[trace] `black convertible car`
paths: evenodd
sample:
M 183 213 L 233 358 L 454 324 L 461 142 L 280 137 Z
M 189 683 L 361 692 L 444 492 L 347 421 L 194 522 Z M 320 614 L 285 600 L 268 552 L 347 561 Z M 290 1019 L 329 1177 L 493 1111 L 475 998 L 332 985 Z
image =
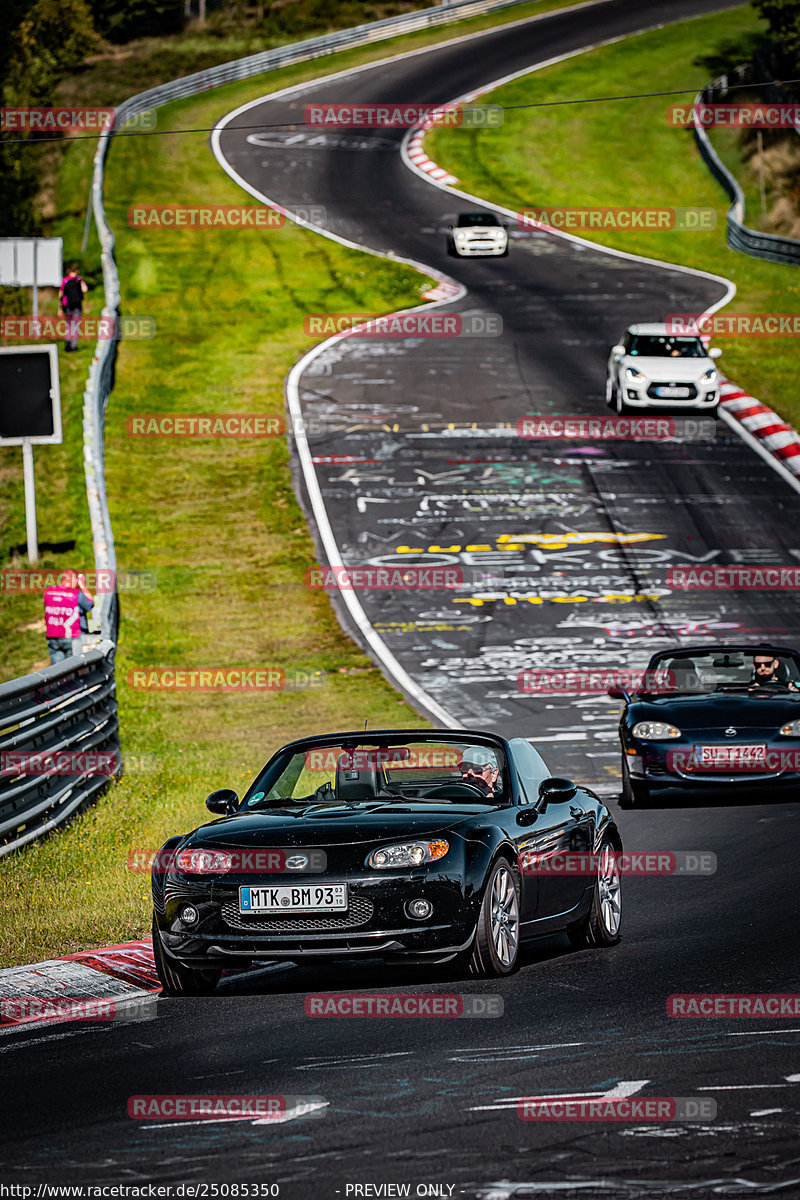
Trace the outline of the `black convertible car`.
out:
M 153 943 L 156 968 L 166 994 L 201 994 L 214 989 L 224 968 L 265 960 L 367 956 L 438 963 L 460 958 L 469 974 L 506 975 L 514 970 L 523 939 L 565 929 L 575 947 L 610 946 L 619 940 L 620 888 L 614 853 L 623 847 L 610 811 L 594 793 L 569 781 L 550 777 L 542 758 L 526 738 L 508 740 L 486 733 L 439 730 L 337 733 L 295 741 L 273 755 L 241 800 L 229 789 L 211 793 L 206 807 L 223 818 L 168 840 L 153 865 Z
M 787 788 L 800 789 L 800 656 L 794 649 L 763 643 L 671 648 L 654 655 L 644 675 L 642 690 L 632 693 L 615 690 L 608 694 L 625 701 L 619 727 L 622 750 L 622 808 L 645 804 L 654 789 Z

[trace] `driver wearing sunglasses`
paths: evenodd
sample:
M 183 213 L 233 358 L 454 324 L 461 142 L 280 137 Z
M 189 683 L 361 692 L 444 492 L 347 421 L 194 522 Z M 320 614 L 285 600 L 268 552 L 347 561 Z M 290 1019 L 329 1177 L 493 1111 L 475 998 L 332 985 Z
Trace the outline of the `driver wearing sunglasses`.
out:
M 478 746 L 470 746 L 464 753 L 458 768 L 461 774 L 462 782 L 472 785 L 484 793 L 486 798 L 495 798 L 495 786 L 499 773 L 499 767 L 495 752 L 489 748 Z

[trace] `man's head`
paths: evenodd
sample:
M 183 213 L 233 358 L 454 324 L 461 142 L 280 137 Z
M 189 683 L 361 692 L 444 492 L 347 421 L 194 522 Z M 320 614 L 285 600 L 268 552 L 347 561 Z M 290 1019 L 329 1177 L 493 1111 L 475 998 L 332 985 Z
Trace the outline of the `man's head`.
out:
M 463 782 L 472 784 L 484 791 L 489 795 L 494 795 L 494 789 L 499 773 L 499 767 L 496 754 L 493 750 L 487 747 L 474 745 L 466 749 L 458 766 Z
M 780 663 L 779 659 L 769 653 L 755 653 L 753 660 L 753 677 L 755 682 L 761 684 L 773 682 L 778 682 L 778 670 Z

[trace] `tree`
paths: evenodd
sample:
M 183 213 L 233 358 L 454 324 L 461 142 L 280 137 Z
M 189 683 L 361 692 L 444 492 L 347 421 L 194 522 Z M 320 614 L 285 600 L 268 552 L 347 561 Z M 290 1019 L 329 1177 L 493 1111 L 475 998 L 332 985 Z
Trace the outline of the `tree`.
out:
M 181 31 L 185 20 L 185 0 L 90 0 L 95 27 L 101 35 L 116 43 L 123 43 L 139 37 L 164 35 Z
M 0 99 L 5 108 L 52 105 L 56 87 L 64 73 L 76 68 L 97 42 L 86 0 L 7 0 L 0 19 L 0 35 L 8 51 L 0 61 Z M 32 202 L 39 185 L 34 155 L 35 136 L 9 131 L 0 133 L 0 236 L 29 236 L 39 232 Z
M 762 18 L 767 21 L 769 28 L 769 38 L 775 57 L 776 66 L 779 72 L 788 78 L 797 78 L 800 74 L 800 6 L 796 0 L 753 0 L 753 6 Z

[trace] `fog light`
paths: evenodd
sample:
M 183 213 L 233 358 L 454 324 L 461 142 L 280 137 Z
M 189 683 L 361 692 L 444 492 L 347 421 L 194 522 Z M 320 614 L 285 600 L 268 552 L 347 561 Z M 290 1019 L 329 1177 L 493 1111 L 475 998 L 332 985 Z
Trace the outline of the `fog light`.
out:
M 432 912 L 432 905 L 427 899 L 417 899 L 409 902 L 406 906 L 406 910 L 411 917 L 417 919 L 424 919 L 430 916 Z
M 194 905 L 188 904 L 182 907 L 180 914 L 182 922 L 187 925 L 192 925 L 196 923 L 199 918 L 198 911 Z

